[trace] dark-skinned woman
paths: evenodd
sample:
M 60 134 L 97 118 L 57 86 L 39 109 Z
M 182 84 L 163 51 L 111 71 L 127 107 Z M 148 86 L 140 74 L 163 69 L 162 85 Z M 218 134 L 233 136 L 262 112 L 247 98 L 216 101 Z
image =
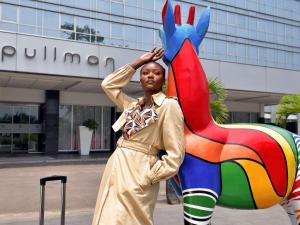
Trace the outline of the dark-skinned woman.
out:
M 122 130 L 122 135 L 117 142 L 117 148 L 109 159 L 103 174 L 100 186 L 93 219 L 93 225 L 153 225 L 153 213 L 159 190 L 159 181 L 170 178 L 176 174 L 182 162 L 184 155 L 184 139 L 183 116 L 181 109 L 176 99 L 171 97 L 166 97 L 162 90 L 165 80 L 165 71 L 163 67 L 154 61 L 161 59 L 164 53 L 162 49 L 155 49 L 144 54 L 133 62 L 124 66 L 106 77 L 102 83 L 102 87 L 107 95 L 123 112 L 113 126 L 114 131 Z M 129 82 L 138 67 L 142 67 L 140 73 L 140 83 L 145 95 L 137 99 L 130 97 L 122 92 L 122 88 Z M 164 149 L 167 154 L 159 158 L 158 153 L 160 149 Z

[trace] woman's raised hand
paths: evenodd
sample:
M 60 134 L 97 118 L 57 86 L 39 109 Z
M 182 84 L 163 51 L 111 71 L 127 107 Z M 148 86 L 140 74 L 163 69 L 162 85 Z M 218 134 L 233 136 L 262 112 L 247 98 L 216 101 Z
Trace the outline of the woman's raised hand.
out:
M 152 61 L 156 61 L 162 58 L 164 54 L 164 52 L 163 48 L 153 48 L 151 51 L 147 52 L 146 53 L 142 55 L 132 63 L 130 65 L 135 69 L 136 69 L 145 64 Z

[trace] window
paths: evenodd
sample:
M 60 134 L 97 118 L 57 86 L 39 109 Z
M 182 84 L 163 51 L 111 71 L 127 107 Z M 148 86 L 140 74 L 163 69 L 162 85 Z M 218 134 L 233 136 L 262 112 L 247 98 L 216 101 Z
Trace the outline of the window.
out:
M 75 4 L 75 0 L 60 0 L 61 4 L 64 5 L 74 6 Z
M 204 38 L 204 42 L 203 44 L 205 47 L 205 53 L 210 53 L 210 54 L 214 52 L 214 40 L 213 40 L 206 38 L 205 40 Z
M 237 23 L 237 15 L 232 13 L 229 13 L 228 11 L 227 16 L 227 24 L 230 25 L 235 26 Z
M 77 17 L 76 20 L 76 32 L 81 33 L 90 34 L 91 25 L 90 22 L 91 22 L 90 19 L 81 17 Z
M 246 45 L 242 44 L 237 44 L 237 62 L 244 63 L 246 63 Z
M 123 38 L 123 25 L 121 24 L 115 23 L 111 23 L 111 37 L 116 38 L 121 38 L 119 39 Z
M 91 9 L 90 8 L 90 0 L 76 0 L 75 2 L 75 6 L 79 8 Z
M 125 14 L 126 16 L 136 18 L 137 16 L 137 7 L 135 6 L 131 6 L 125 5 Z
M 269 65 L 274 65 L 275 61 L 275 50 L 273 49 L 266 49 L 266 57 Z
M 90 42 L 91 26 L 91 20 L 89 18 L 77 17 L 76 18 L 76 40 L 78 40 Z M 93 41 L 95 41 L 95 37 L 93 37 Z M 95 34 L 95 31 L 94 32 Z
M 98 7 L 97 6 L 98 10 L 99 11 L 109 13 L 110 13 L 110 3 L 109 1 L 99 0 L 98 1 L 98 5 L 97 3 Z
M 79 139 L 78 126 L 82 124 L 82 122 L 88 119 L 94 119 L 98 123 L 98 127 L 93 133 L 91 144 L 91 150 L 110 150 L 111 136 L 111 114 L 112 112 L 111 107 L 102 106 L 89 106 L 67 105 L 59 105 L 59 151 L 70 151 L 79 150 Z
M 64 30 L 74 31 L 74 16 L 69 15 L 61 14 L 61 21 L 60 28 Z
M 257 19 L 255 18 L 249 18 L 248 22 L 249 24 L 249 30 L 254 31 L 258 30 L 257 29 Z
M 115 2 L 111 2 L 111 13 L 119 16 L 123 16 L 124 14 L 124 4 L 122 3 Z
M 129 25 L 125 27 L 125 47 L 129 47 L 134 48 L 136 47 L 137 35 L 137 30 L 135 26 L 129 26 Z
M 266 65 L 266 63 L 268 60 L 266 56 L 267 56 L 267 52 L 265 48 L 260 47 L 258 48 L 258 52 L 259 64 L 262 65 Z
M 257 63 L 258 57 L 258 50 L 257 46 L 248 46 L 248 58 L 250 63 Z
M 280 63 L 280 66 L 284 66 L 285 64 L 285 52 L 283 51 L 278 50 L 277 53 L 277 60 L 279 65 Z
M 21 32 L 34 34 L 36 31 L 36 11 L 35 9 L 20 7 L 20 9 L 19 13 L 20 13 L 19 17 L 19 21 L 20 25 L 19 30 Z
M 218 15 L 217 16 L 217 22 L 220 24 L 226 24 L 227 18 L 226 12 L 222 11 L 217 11 Z
M 60 37 L 59 24 L 59 14 L 57 13 L 44 11 L 43 14 L 43 35 L 56 37 Z
M 232 56 L 236 56 L 236 44 L 231 42 L 228 42 L 227 45 L 227 55 Z
M 143 1 L 143 8 L 146 9 L 154 10 L 154 1 L 144 0 Z
M 227 49 L 226 42 L 224 41 L 215 40 L 215 54 L 218 55 L 225 56 L 227 51 Z
M 110 23 L 105 21 L 97 21 L 97 35 L 105 37 L 109 37 L 110 35 Z
M 152 29 L 144 28 L 142 29 L 143 35 L 143 49 L 147 50 L 151 50 L 152 46 L 153 48 L 154 40 L 154 33 Z
M 137 0 L 125 0 L 125 5 L 134 6 L 136 7 L 137 5 Z
M 61 36 L 62 38 L 74 40 L 75 38 L 75 34 L 74 29 L 75 27 L 74 16 L 63 14 L 61 14 L 61 18 L 60 25 L 61 31 L 62 29 Z
M 17 21 L 17 7 L 15 6 L 10 5 L 2 4 L 1 16 L 1 20 L 8 22 L 12 22 L 16 23 Z

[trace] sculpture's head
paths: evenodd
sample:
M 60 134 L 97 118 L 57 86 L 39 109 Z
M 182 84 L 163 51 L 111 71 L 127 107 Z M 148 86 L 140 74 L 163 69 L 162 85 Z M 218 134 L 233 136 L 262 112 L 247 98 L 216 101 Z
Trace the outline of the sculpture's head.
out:
M 162 42 L 165 54 L 163 59 L 166 64 L 169 64 L 177 54 L 185 40 L 188 39 L 192 44 L 198 55 L 200 45 L 208 29 L 209 24 L 210 12 L 210 7 L 207 7 L 202 14 L 196 26 L 193 26 L 194 22 L 195 8 L 193 5 L 190 9 L 188 19 L 186 24 L 181 24 L 180 6 L 176 4 L 174 14 L 173 11 L 172 6 L 169 0 L 167 0 L 163 8 L 162 15 L 162 19 L 163 25 L 159 32 Z

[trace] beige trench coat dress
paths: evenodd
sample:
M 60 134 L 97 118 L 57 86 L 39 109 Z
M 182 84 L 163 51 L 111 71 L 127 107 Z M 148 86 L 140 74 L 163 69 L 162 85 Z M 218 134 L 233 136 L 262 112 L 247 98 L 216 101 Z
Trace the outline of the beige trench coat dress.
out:
M 93 221 L 93 225 L 153 225 L 153 213 L 158 194 L 160 180 L 169 178 L 176 174 L 182 162 L 184 155 L 184 142 L 183 115 L 180 107 L 176 99 L 167 97 L 161 92 L 153 95 L 154 108 L 158 118 L 155 122 L 138 131 L 128 138 L 124 138 L 124 135 L 118 140 L 116 149 L 108 161 L 102 177 L 94 213 Z M 108 96 L 123 112 L 113 126 L 113 130 L 117 131 L 123 127 L 126 122 L 126 112 L 134 107 L 138 104 L 138 99 L 131 98 L 122 92 L 122 88 L 130 81 L 135 71 L 129 64 L 128 64 L 106 77 L 102 83 L 102 87 Z M 168 153 L 159 159 L 157 155 L 160 149 L 164 149 Z

